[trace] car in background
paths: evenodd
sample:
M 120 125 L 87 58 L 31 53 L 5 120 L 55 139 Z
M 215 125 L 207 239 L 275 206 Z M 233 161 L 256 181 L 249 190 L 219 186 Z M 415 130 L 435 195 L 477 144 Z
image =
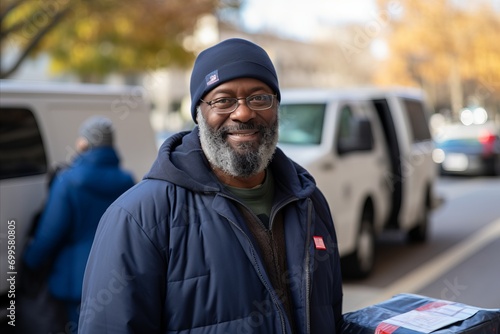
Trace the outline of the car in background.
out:
M 495 176 L 500 175 L 500 127 L 492 121 L 481 124 L 470 124 L 472 125 L 454 124 L 448 125 L 441 129 L 435 137 L 436 148 L 433 153 L 433 160 L 438 164 L 440 173 L 446 175 Z
M 434 185 L 438 169 L 431 158 L 434 147 L 428 123 L 428 111 L 424 94 L 420 89 L 367 87 L 347 89 L 319 89 L 313 88 L 283 89 L 280 107 L 279 147 L 290 157 L 310 172 L 329 203 L 334 220 L 338 239 L 344 278 L 364 278 L 373 270 L 376 247 L 376 236 L 386 230 L 398 230 L 406 236 L 408 241 L 423 242 L 427 238 L 429 212 L 435 207 Z

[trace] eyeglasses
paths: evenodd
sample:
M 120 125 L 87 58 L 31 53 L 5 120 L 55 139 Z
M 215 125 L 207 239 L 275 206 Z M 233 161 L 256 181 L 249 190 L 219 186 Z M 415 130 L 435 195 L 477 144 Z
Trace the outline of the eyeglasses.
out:
M 227 114 L 231 113 L 237 109 L 239 105 L 238 100 L 245 100 L 247 105 L 251 110 L 258 111 L 270 109 L 273 106 L 275 95 L 269 94 L 259 94 L 240 98 L 229 98 L 224 97 L 215 99 L 210 101 L 205 101 L 200 99 L 201 102 L 205 103 L 211 107 L 216 113 L 223 114 Z

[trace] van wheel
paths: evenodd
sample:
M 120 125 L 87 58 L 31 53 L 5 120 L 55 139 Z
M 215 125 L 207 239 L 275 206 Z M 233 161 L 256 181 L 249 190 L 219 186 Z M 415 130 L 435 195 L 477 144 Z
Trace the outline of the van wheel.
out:
M 373 213 L 369 210 L 365 209 L 360 226 L 356 244 L 356 249 L 353 253 L 348 255 L 341 260 L 343 276 L 347 278 L 356 279 L 366 278 L 373 270 L 375 258 L 375 234 L 373 226 Z
M 409 242 L 416 243 L 422 243 L 427 240 L 428 232 L 430 209 L 431 202 L 429 192 L 428 192 L 422 209 L 421 216 L 417 225 L 408 231 L 407 238 Z

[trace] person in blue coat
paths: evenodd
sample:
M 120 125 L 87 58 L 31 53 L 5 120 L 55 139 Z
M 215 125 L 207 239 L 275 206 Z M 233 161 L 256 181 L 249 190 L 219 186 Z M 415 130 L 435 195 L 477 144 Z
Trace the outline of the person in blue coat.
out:
M 113 146 L 113 125 L 109 119 L 99 116 L 95 116 L 86 120 L 80 127 L 80 133 L 76 143 L 77 156 L 70 166 L 57 173 L 51 183 L 48 199 L 35 231 L 34 237 L 27 246 L 23 257 L 26 267 L 35 270 L 51 262 L 49 277 L 49 291 L 54 298 L 63 302 L 66 306 L 69 321 L 68 328 L 76 329 L 80 304 L 84 271 L 99 220 L 109 205 L 123 193 L 135 184 L 132 174 L 120 168 L 118 155 Z
M 195 62 L 191 78 L 192 117 L 197 125 L 192 131 L 176 133 L 164 142 L 150 171 L 140 183 L 128 191 L 110 206 L 102 218 L 98 228 L 85 273 L 79 327 L 82 334 L 117 333 L 338 333 L 342 322 L 342 285 L 336 234 L 328 204 L 309 173 L 291 160 L 277 147 L 280 92 L 275 69 L 268 55 L 260 46 L 244 39 L 228 39 L 200 53 Z

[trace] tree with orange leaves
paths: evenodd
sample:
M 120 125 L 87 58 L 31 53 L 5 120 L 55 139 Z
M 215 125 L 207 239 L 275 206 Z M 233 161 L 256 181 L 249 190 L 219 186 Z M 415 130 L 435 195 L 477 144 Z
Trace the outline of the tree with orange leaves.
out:
M 381 10 L 393 8 L 391 20 L 387 34 L 387 38 L 390 54 L 378 72 L 376 80 L 380 84 L 417 84 L 425 88 L 434 100 L 438 100 L 443 91 L 449 96 L 448 104 L 455 113 L 468 104 L 491 105 L 493 110 L 499 102 L 500 84 L 500 44 L 498 40 L 500 29 L 500 8 L 494 8 L 491 1 L 411 0 L 377 0 Z

